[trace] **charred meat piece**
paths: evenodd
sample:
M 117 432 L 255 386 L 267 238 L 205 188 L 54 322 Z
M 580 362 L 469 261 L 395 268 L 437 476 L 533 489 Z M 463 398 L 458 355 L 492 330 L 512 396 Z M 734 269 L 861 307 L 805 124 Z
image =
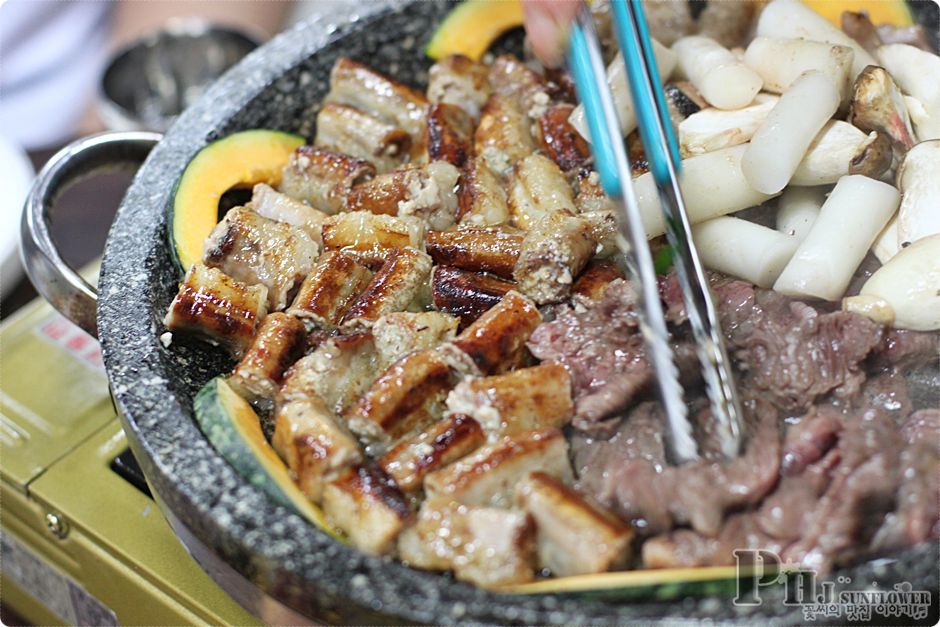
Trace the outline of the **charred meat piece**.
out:
M 439 265 L 433 269 L 431 283 L 433 301 L 436 310 L 458 317 L 462 326 L 466 327 L 499 302 L 508 292 L 516 287 L 515 283 L 481 274 L 472 273 L 446 266 Z
M 561 365 L 545 363 L 538 366 L 518 369 L 504 374 L 466 380 L 457 385 L 447 397 L 447 408 L 450 413 L 470 416 L 480 424 L 486 433 L 488 441 L 493 442 L 504 436 L 546 428 L 561 428 L 571 420 L 573 409 L 570 390 L 570 377 Z
M 321 257 L 320 261 L 306 278 L 287 313 L 300 319 L 312 328 L 333 329 L 337 327 L 343 316 L 370 282 L 373 274 L 367 267 L 361 264 L 351 255 L 338 251 L 329 251 Z
M 173 300 L 163 322 L 170 332 L 197 335 L 213 344 L 223 346 L 234 356 L 239 357 L 251 343 L 257 328 L 267 311 L 267 288 L 262 285 L 249 285 L 233 279 L 217 269 L 194 263 L 187 272 L 177 294 Z
M 519 254 L 523 236 L 518 234 L 488 229 L 463 229 L 456 231 L 429 231 L 426 238 L 426 249 L 436 264 L 446 265 L 473 272 L 487 272 L 505 278 L 511 278 Z
M 369 284 L 343 317 L 342 324 L 347 326 L 354 325 L 363 325 L 368 326 L 384 314 L 415 308 L 419 310 L 430 300 L 429 288 L 432 263 L 431 259 L 426 253 L 410 248 L 398 248 L 392 250 L 380 270 L 376 272 Z
M 207 266 L 217 268 L 237 280 L 250 284 L 262 284 L 267 288 L 268 310 L 275 311 L 284 309 L 297 286 L 312 269 L 319 253 L 318 246 L 303 229 L 264 218 L 253 211 L 242 207 L 235 207 L 228 212 L 225 217 L 213 230 L 204 243 L 203 261 Z
M 251 344 L 242 356 L 228 380 L 229 385 L 241 396 L 255 405 L 267 408 L 273 404 L 274 398 L 288 368 L 305 353 L 307 334 L 304 325 L 296 318 L 284 313 L 276 312 L 265 316 Z
M 399 217 L 376 214 L 366 211 L 356 211 L 338 214 L 329 218 L 323 226 L 323 238 L 325 250 L 340 250 L 356 256 L 365 263 L 380 265 L 389 257 L 392 251 L 406 247 L 422 248 L 426 223 L 413 217 Z
M 526 235 L 521 246 L 521 252 L 514 271 L 514 277 L 519 285 L 519 290 L 538 304 L 559 302 L 569 295 L 575 279 L 594 253 L 596 245 L 592 224 L 583 218 L 567 211 L 554 211 L 539 220 Z
M 474 61 L 462 55 L 451 55 L 432 65 L 429 72 L 428 99 L 434 104 L 447 104 L 461 107 L 475 120 L 479 119 L 481 110 L 491 92 L 488 76 L 489 69 L 485 64 Z
M 490 169 L 485 159 L 476 156 L 466 160 L 462 171 L 458 194 L 459 211 L 457 220 L 462 224 L 478 227 L 506 224 L 510 217 L 506 191 L 497 175 Z
M 424 152 L 426 123 L 427 100 L 423 93 L 388 78 L 366 66 L 345 57 L 340 57 L 334 65 L 330 77 L 330 90 L 325 99 L 324 103 L 336 103 L 353 107 L 377 117 L 406 131 L 411 137 L 412 142 L 411 157 L 416 158 Z
M 541 316 L 533 302 L 515 291 L 510 291 L 494 306 L 463 331 L 451 344 L 468 356 L 483 374 L 495 374 L 509 370 L 518 365 L 524 357 L 526 341 L 542 320 Z
M 586 142 L 568 121 L 574 108 L 573 104 L 557 104 L 549 107 L 543 115 L 538 120 L 538 133 L 540 145 L 543 152 L 556 163 L 562 171 L 568 172 L 587 167 L 591 160 L 590 146 Z
M 250 205 L 246 206 L 262 217 L 291 225 L 303 229 L 322 249 L 322 226 L 328 215 L 287 195 L 275 190 L 267 184 L 261 183 L 254 186 Z
M 368 161 L 376 166 L 378 172 L 388 172 L 399 166 L 409 158 L 411 136 L 403 129 L 352 107 L 334 103 L 326 103 L 317 115 L 315 145 L 340 153 Z
M 362 462 L 362 456 L 358 443 L 345 427 L 337 421 L 332 413 L 319 397 L 312 395 L 305 398 L 297 398 L 280 406 L 276 413 L 274 437 L 272 443 L 276 451 L 285 461 L 303 493 L 313 502 L 318 503 L 322 496 L 324 484 L 350 465 Z
M 591 503 L 578 493 L 555 478 L 541 472 L 532 472 L 516 488 L 516 504 L 531 515 L 536 524 L 539 563 L 558 577 L 604 572 L 625 566 L 630 556 L 630 544 L 634 535 L 632 528 L 611 513 Z
M 478 158 L 482 158 L 493 173 L 505 178 L 511 174 L 514 165 L 535 151 L 536 147 L 530 132 L 530 122 L 525 112 L 513 98 L 494 93 L 487 101 L 483 109 L 480 122 L 476 129 L 474 139 L 474 151 Z
M 453 570 L 457 579 L 485 587 L 495 587 L 525 583 L 534 579 L 536 555 L 534 524 L 530 516 L 524 513 L 486 507 L 469 507 L 455 504 L 426 501 L 421 507 L 416 524 L 401 534 L 398 547 L 401 558 L 412 566 L 430 570 Z
M 524 230 L 529 230 L 539 221 L 551 212 L 563 210 L 574 210 L 575 205 L 573 192 L 560 168 L 551 160 L 539 154 L 532 154 L 515 165 L 510 185 L 509 204 L 514 224 Z
M 327 214 L 334 214 L 345 209 L 347 194 L 353 186 L 374 176 L 376 172 L 375 167 L 369 162 L 343 154 L 332 152 L 323 148 L 305 145 L 296 149 L 284 169 L 279 191 L 297 200 L 302 201 Z
M 386 369 L 361 396 L 345 415 L 351 430 L 364 441 L 382 448 L 394 442 L 413 431 L 423 429 L 442 418 L 446 395 L 452 384 L 451 372 L 447 362 L 434 350 L 427 349 L 410 353 L 401 358 Z
M 409 353 L 414 351 L 434 348 L 443 342 L 454 339 L 459 321 L 452 316 L 437 312 L 394 312 L 381 316 L 375 323 L 372 328 L 376 346 L 383 364 L 388 365 Z
M 512 503 L 514 486 L 530 472 L 541 471 L 567 482 L 571 482 L 572 474 L 567 455 L 567 444 L 563 434 L 558 429 L 544 429 L 507 436 L 494 443 L 485 445 L 466 457 L 445 468 L 428 475 L 425 480 L 425 487 L 429 500 L 453 501 L 469 506 L 509 507 Z
M 428 114 L 428 156 L 430 161 L 444 160 L 459 168 L 472 154 L 475 123 L 473 117 L 464 109 L 457 105 L 441 103 L 431 105 Z
M 596 260 L 589 263 L 572 287 L 572 302 L 586 306 L 590 303 L 600 300 L 604 295 L 609 285 L 616 280 L 625 278 L 620 265 L 613 261 L 607 260 Z
M 295 399 L 305 399 L 315 396 L 321 398 L 333 413 L 340 415 L 368 388 L 375 376 L 379 358 L 371 333 L 362 332 L 349 335 L 333 337 L 322 342 L 315 351 L 300 359 L 289 371 L 278 397 L 278 407 Z
M 455 414 L 444 418 L 416 435 L 401 442 L 386 453 L 379 461 L 380 466 L 392 477 L 403 491 L 410 492 L 420 489 L 427 474 L 450 464 L 465 456 L 484 444 L 485 438 L 483 431 L 479 424 L 469 416 Z
M 324 512 L 331 522 L 346 534 L 353 545 L 365 552 L 373 554 L 384 554 L 392 552 L 395 547 L 395 541 L 399 534 L 414 518 L 414 514 L 404 496 L 389 476 L 379 468 L 370 464 L 359 464 L 345 470 L 340 476 L 326 484 L 324 488 L 322 504 Z

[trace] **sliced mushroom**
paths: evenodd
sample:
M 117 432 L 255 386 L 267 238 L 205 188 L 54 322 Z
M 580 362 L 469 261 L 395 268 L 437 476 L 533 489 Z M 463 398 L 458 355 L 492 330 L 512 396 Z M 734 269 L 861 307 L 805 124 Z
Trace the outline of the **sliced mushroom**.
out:
M 842 177 L 850 173 L 850 168 L 861 169 L 865 163 L 865 175 L 877 179 L 887 168 L 891 161 L 885 163 L 885 159 L 873 159 L 878 153 L 873 153 L 867 159 L 865 153 L 878 139 L 877 133 L 866 134 L 851 124 L 838 120 L 830 120 L 814 139 L 789 182 L 790 185 L 803 186 L 812 186 L 834 184 Z M 875 165 L 882 167 L 881 171 L 877 171 Z
M 741 109 L 731 110 L 723 110 L 715 108 L 708 108 L 692 114 L 678 125 L 680 143 L 682 154 L 686 156 L 704 153 L 745 143 L 749 141 L 757 129 L 764 121 L 779 99 L 778 95 L 758 94 L 751 104 Z
M 869 278 L 858 295 L 843 300 L 843 310 L 854 312 L 895 327 L 923 331 L 934 331 L 940 329 L 940 234 L 923 238 L 903 249 Z
M 898 243 L 902 247 L 928 236 L 940 233 L 940 139 L 918 143 L 907 153 L 898 171 L 898 186 L 903 194 L 898 216 Z
M 876 66 L 867 66 L 855 80 L 849 120 L 854 125 L 863 131 L 883 133 L 891 139 L 895 152 L 899 158 L 916 143 L 910 118 L 900 90 L 886 69 Z
M 906 44 L 892 44 L 879 47 L 877 56 L 880 63 L 891 75 L 903 92 L 917 100 L 922 105 L 923 116 L 914 116 L 914 128 L 917 139 L 921 141 L 940 138 L 940 57 L 934 54 Z

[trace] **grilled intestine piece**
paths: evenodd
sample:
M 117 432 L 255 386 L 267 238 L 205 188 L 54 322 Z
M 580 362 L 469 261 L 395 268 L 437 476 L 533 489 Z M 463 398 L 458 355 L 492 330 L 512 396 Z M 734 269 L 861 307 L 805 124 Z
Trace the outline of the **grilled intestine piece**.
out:
M 346 326 L 358 325 L 369 326 L 382 315 L 393 312 L 409 310 L 421 310 L 430 300 L 429 286 L 432 260 L 426 253 L 412 248 L 398 248 L 389 252 L 385 262 L 375 274 L 369 284 L 343 317 L 342 324 Z
M 345 210 L 347 193 L 355 184 L 369 179 L 376 174 L 375 167 L 369 162 L 319 147 L 303 145 L 295 149 L 283 171 L 283 177 L 278 190 L 329 215 Z
M 507 223 L 510 217 L 507 195 L 499 178 L 488 166 L 486 160 L 479 156 L 475 156 L 466 161 L 463 168 L 458 194 L 459 206 L 458 219 L 461 224 L 478 227 L 499 225 Z
M 568 120 L 574 108 L 573 104 L 562 103 L 550 106 L 539 119 L 537 127 L 541 150 L 559 166 L 565 172 L 579 169 L 587 166 L 591 160 L 591 155 L 589 145 L 578 133 Z
M 614 211 L 614 205 L 611 199 L 605 194 L 601 185 L 599 175 L 596 171 L 588 170 L 580 170 L 576 179 L 577 185 L 576 206 L 579 213 L 585 213 L 603 211 Z
M 362 461 L 363 457 L 358 442 L 336 418 L 319 396 L 311 395 L 304 398 L 296 398 L 279 406 L 276 413 L 274 434 L 272 444 L 279 455 L 283 458 L 303 493 L 313 502 L 319 502 L 322 496 L 324 484 L 345 468 Z
M 251 343 L 257 328 L 267 311 L 267 288 L 262 285 L 249 285 L 233 279 L 217 269 L 194 263 L 186 274 L 177 294 L 173 300 L 163 322 L 169 332 L 198 335 L 210 343 L 224 347 L 234 356 L 239 357 Z
M 536 146 L 530 132 L 530 122 L 525 112 L 513 98 L 493 93 L 484 106 L 480 122 L 476 129 L 474 139 L 474 150 L 476 155 L 484 160 L 489 168 L 498 176 L 507 177 L 511 174 L 514 165 L 536 150 Z
M 328 251 L 321 258 L 316 266 L 303 282 L 291 306 L 287 309 L 287 313 L 300 319 L 311 329 L 334 329 L 362 291 L 368 286 L 373 274 L 367 267 L 359 263 L 354 256 L 338 251 Z
M 464 109 L 474 120 L 479 119 L 481 110 L 491 92 L 488 76 L 489 68 L 484 64 L 472 60 L 462 55 L 450 55 L 430 67 L 427 94 L 431 103 L 455 105 Z
M 462 166 L 468 157 L 472 155 L 475 122 L 472 116 L 463 108 L 455 104 L 439 103 L 430 106 L 428 114 L 428 143 L 427 147 L 429 161 L 443 160 L 450 163 L 458 168 Z
M 412 142 L 411 155 L 413 159 L 424 152 L 424 137 L 426 126 L 426 115 L 428 102 L 423 93 L 384 76 L 366 66 L 342 56 L 334 64 L 330 77 L 330 91 L 324 100 L 325 103 L 337 103 L 351 106 L 380 118 L 404 130 L 411 136 Z
M 456 231 L 429 231 L 426 238 L 426 249 L 436 264 L 447 265 L 474 272 L 487 272 L 505 278 L 511 278 L 519 254 L 523 235 L 488 229 L 467 228 Z
M 543 76 L 529 67 L 514 55 L 506 54 L 496 58 L 489 68 L 489 81 L 494 93 L 513 99 L 530 119 L 538 119 L 544 114 L 551 101 L 548 91 L 548 87 Z
M 254 186 L 249 208 L 259 215 L 265 218 L 285 223 L 303 229 L 322 249 L 322 225 L 329 215 L 276 190 L 264 183 L 260 183 Z
M 344 471 L 340 476 L 326 484 L 323 491 L 322 507 L 329 520 L 346 534 L 353 545 L 365 552 L 372 554 L 386 554 L 394 551 L 396 538 L 403 528 L 413 520 L 414 514 L 404 496 L 389 476 L 379 468 L 370 464 L 357 464 Z
M 526 513 L 486 507 L 469 507 L 452 503 L 425 502 L 420 509 L 416 523 L 401 534 L 398 545 L 400 557 L 412 566 L 430 570 L 453 570 L 456 579 L 487 588 L 526 583 L 534 579 L 536 558 L 535 527 L 531 518 Z
M 372 328 L 376 346 L 383 364 L 388 365 L 412 351 L 433 348 L 443 342 L 452 340 L 456 334 L 459 319 L 445 313 L 431 311 L 429 312 L 397 312 L 386 314 L 377 319 Z
M 318 246 L 303 229 L 265 218 L 244 207 L 232 208 L 204 241 L 203 261 L 206 266 L 218 268 L 234 279 L 250 284 L 261 284 L 267 288 L 268 308 L 273 311 L 281 310 L 287 305 L 289 296 L 294 289 L 312 269 L 319 253 Z
M 450 415 L 433 424 L 413 437 L 403 440 L 386 453 L 379 461 L 379 465 L 393 478 L 401 489 L 406 492 L 413 492 L 421 488 L 425 476 L 429 473 L 444 467 L 472 452 L 485 443 L 485 436 L 478 422 L 466 415 Z
M 407 167 L 383 174 L 350 190 L 346 208 L 351 212 L 365 211 L 376 214 L 418 217 L 433 229 L 447 229 L 455 223 L 457 210 L 457 199 L 455 188 L 461 172 L 443 160 L 419 167 Z
M 522 243 L 521 252 L 514 271 L 514 276 L 521 292 L 539 304 L 559 302 L 568 296 L 575 279 L 595 251 L 597 244 L 592 223 L 587 220 L 568 211 L 554 211 L 542 218 L 530 229 Z
M 437 310 L 458 317 L 463 326 L 469 325 L 497 303 L 511 290 L 515 288 L 515 283 L 501 279 L 445 266 L 438 265 L 432 272 L 431 286 L 434 305 Z
M 541 219 L 550 212 L 567 209 L 574 210 L 575 205 L 574 194 L 562 171 L 553 161 L 539 154 L 531 154 L 514 166 L 510 189 L 509 200 L 510 210 L 514 224 L 524 230 L 529 230 Z
M 415 430 L 425 428 L 442 418 L 446 395 L 452 384 L 452 375 L 447 361 L 431 348 L 410 353 L 388 367 L 361 396 L 345 415 L 351 430 L 365 442 L 380 450 Z
M 276 400 L 279 407 L 291 401 L 316 396 L 323 400 L 330 411 L 340 416 L 368 387 L 374 378 L 379 359 L 372 334 L 367 332 L 361 332 L 348 335 L 336 336 L 323 341 L 313 352 L 297 361 L 288 373 Z
M 503 437 L 496 442 L 485 445 L 466 457 L 442 469 L 427 475 L 424 486 L 429 500 L 435 499 L 441 502 L 453 501 L 462 505 L 475 506 L 508 507 L 513 504 L 513 491 L 517 483 L 530 472 L 541 471 L 570 483 L 573 476 L 568 458 L 567 443 L 561 431 L 557 429 L 543 429 Z
M 494 442 L 503 436 L 550 427 L 559 428 L 569 423 L 574 413 L 571 392 L 571 379 L 564 367 L 555 363 L 545 363 L 538 366 L 518 369 L 504 374 L 466 380 L 458 384 L 447 396 L 446 402 L 449 413 L 471 416 L 482 426 L 489 442 Z
M 616 569 L 626 564 L 630 556 L 630 545 L 635 533 L 631 527 L 611 513 L 591 503 L 573 489 L 543 472 L 532 472 L 517 485 L 515 496 L 517 506 L 527 512 L 536 523 L 539 563 L 557 577 L 598 573 Z
M 306 329 L 301 321 L 290 315 L 276 311 L 264 317 L 252 342 L 228 379 L 229 385 L 241 396 L 254 405 L 267 408 L 271 406 L 287 369 L 304 354 L 307 341 Z
M 411 137 L 405 130 L 353 107 L 334 103 L 326 103 L 317 115 L 315 145 L 368 161 L 373 164 L 380 173 L 392 170 L 406 161 L 409 157 Z
M 624 274 L 621 268 L 616 262 L 608 260 L 599 260 L 590 262 L 573 285 L 572 292 L 572 301 L 576 304 L 585 305 L 601 299 L 610 283 L 615 280 L 624 278 Z
M 507 371 L 518 365 L 525 359 L 526 351 L 525 344 L 532 332 L 542 321 L 541 315 L 533 302 L 516 291 L 510 291 L 495 305 L 469 326 L 450 344 L 471 359 L 482 375 L 495 374 Z
M 335 215 L 329 218 L 323 225 L 324 250 L 339 250 L 356 256 L 367 264 L 379 264 L 389 257 L 391 251 L 409 246 L 419 249 L 423 248 L 423 241 L 426 228 L 424 221 L 410 216 L 399 217 L 372 213 L 367 211 L 355 211 Z

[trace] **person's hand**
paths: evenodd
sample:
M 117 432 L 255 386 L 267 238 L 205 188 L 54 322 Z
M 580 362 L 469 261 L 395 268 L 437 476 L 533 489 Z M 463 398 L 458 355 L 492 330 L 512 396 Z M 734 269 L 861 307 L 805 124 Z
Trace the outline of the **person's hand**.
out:
M 560 65 L 564 58 L 568 43 L 568 37 L 571 23 L 574 19 L 580 7 L 580 0 L 523 0 L 523 5 L 525 21 L 525 28 L 535 53 L 544 64 L 549 67 L 556 67 Z

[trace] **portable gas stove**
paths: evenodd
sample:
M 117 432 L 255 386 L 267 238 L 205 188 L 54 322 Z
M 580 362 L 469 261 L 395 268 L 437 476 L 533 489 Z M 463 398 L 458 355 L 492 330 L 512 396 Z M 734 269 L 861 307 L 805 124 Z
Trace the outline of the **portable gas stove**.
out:
M 40 301 L 35 301 L 0 325 L 0 522 L 2 526 L 2 603 L 33 624 L 113 625 L 258 624 L 257 620 L 220 589 L 186 552 L 161 514 L 129 449 L 113 407 L 97 342 Z

